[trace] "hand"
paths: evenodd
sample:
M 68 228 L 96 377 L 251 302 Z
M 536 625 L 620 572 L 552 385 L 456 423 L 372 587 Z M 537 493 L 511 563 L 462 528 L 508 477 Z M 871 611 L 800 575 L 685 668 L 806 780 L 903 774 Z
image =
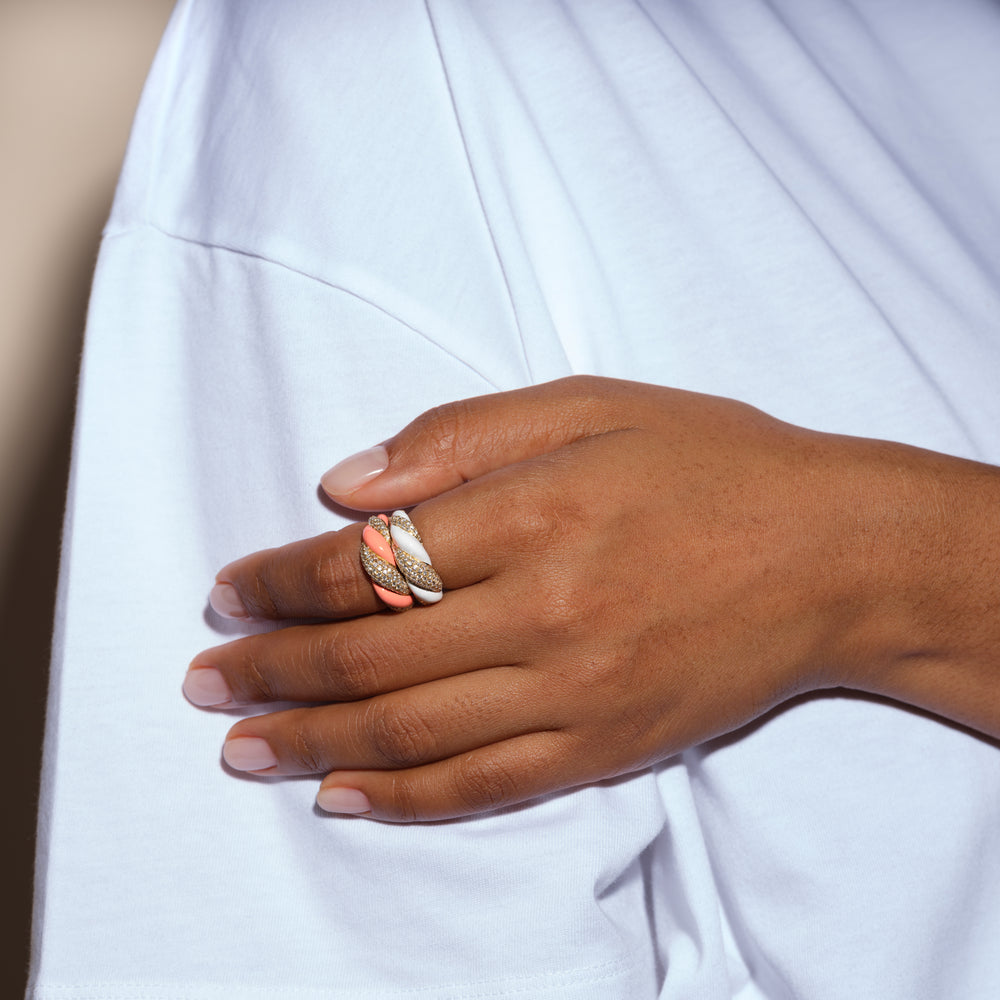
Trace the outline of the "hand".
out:
M 381 447 L 346 460 L 323 479 L 334 500 L 362 511 L 418 505 L 412 515 L 448 591 L 441 604 L 400 614 L 384 613 L 359 565 L 360 525 L 243 558 L 221 570 L 212 604 L 235 618 L 315 620 L 211 648 L 194 659 L 184 689 L 196 704 L 220 707 L 292 700 L 313 705 L 244 719 L 230 730 L 223 755 L 234 768 L 270 775 L 326 773 L 317 800 L 323 808 L 395 821 L 430 820 L 466 815 L 636 770 L 744 724 L 797 693 L 839 685 L 899 694 L 883 682 L 885 667 L 912 658 L 930 634 L 914 610 L 926 581 L 898 559 L 899 533 L 926 526 L 922 490 L 934 464 L 974 466 L 902 446 L 820 434 L 791 426 L 734 401 L 632 383 L 578 378 L 443 406 L 426 414 Z

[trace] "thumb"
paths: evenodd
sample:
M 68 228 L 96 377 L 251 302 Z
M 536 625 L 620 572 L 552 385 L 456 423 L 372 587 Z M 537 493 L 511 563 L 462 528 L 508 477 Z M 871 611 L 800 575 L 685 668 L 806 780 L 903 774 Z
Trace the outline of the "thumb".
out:
M 321 477 L 322 489 L 339 504 L 358 510 L 380 510 L 416 504 L 492 471 L 554 450 L 583 437 L 623 427 L 622 407 L 629 402 L 629 383 L 588 376 L 579 376 L 512 391 L 482 396 L 439 406 L 424 413 L 388 441 L 343 460 Z

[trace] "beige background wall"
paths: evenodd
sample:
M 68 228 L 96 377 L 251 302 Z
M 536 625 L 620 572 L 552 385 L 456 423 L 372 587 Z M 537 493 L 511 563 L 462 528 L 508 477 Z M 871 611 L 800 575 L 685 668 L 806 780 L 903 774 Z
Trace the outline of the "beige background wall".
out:
M 2 802 L 3 888 L 0 897 L 6 934 L 0 936 L 0 996 L 17 998 L 23 990 L 28 943 L 35 812 L 49 642 L 75 380 L 89 283 L 99 238 L 140 88 L 174 0 L 0 0 L 0 650 L 2 758 L 7 776 Z

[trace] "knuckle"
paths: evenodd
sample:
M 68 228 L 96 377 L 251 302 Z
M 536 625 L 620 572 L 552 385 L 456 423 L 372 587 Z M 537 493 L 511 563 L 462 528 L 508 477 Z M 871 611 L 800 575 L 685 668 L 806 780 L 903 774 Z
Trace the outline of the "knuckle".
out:
M 532 599 L 525 611 L 525 624 L 530 633 L 542 639 L 560 638 L 569 639 L 584 635 L 593 624 L 590 595 L 587 589 L 574 581 L 571 567 L 561 571 L 556 567 L 554 572 L 546 572 L 532 580 L 530 588 Z
M 558 684 L 564 698 L 573 700 L 580 699 L 595 705 L 614 705 L 616 724 L 620 715 L 628 714 L 631 705 L 635 702 L 635 691 L 641 688 L 629 661 L 619 651 L 601 646 L 600 650 L 575 651 L 574 655 L 551 671 L 552 682 Z M 646 700 L 652 711 L 652 698 Z
M 473 756 L 462 761 L 458 769 L 455 780 L 455 795 L 464 808 L 471 812 L 480 812 L 497 808 L 516 799 L 518 787 L 518 781 L 508 766 L 496 760 L 484 760 Z
M 482 420 L 482 400 L 470 399 L 452 402 L 435 407 L 420 415 L 408 429 L 414 433 L 414 441 L 422 442 L 423 460 L 443 468 L 460 470 L 464 468 L 469 457 L 478 453 L 491 451 L 505 437 L 506 431 L 504 427 Z
M 328 674 L 341 699 L 347 701 L 355 701 L 369 697 L 379 691 L 380 664 L 383 660 L 376 643 L 370 637 L 363 640 L 335 629 L 325 639 L 325 649 L 316 656 L 325 663 Z
M 518 477 L 508 481 L 496 499 L 498 514 L 504 513 L 511 524 L 513 543 L 519 551 L 536 558 L 542 550 L 548 556 L 555 551 L 572 550 L 584 543 L 593 532 L 593 515 L 583 502 L 568 489 L 560 477 L 552 475 L 553 467 L 550 463 L 541 461 L 523 470 Z
M 249 612 L 256 616 L 266 618 L 275 618 L 280 616 L 280 605 L 271 582 L 274 571 L 274 562 L 272 557 L 265 555 L 256 571 L 247 579 L 240 582 L 239 592 L 244 604 Z
M 517 503 L 517 530 L 520 537 L 520 545 L 532 551 L 551 545 L 553 539 L 559 531 L 558 502 L 547 485 L 539 481 L 538 474 L 528 477 L 523 477 L 515 486 L 518 496 L 510 498 Z
M 327 608 L 342 604 L 346 598 L 349 603 L 356 598 L 362 589 L 363 580 L 355 549 L 346 550 L 341 547 L 328 550 L 310 563 L 305 580 L 305 586 L 310 596 L 320 607 Z
M 542 489 L 523 510 L 519 510 L 518 530 L 521 534 L 518 557 L 525 574 L 525 588 L 533 597 L 526 609 L 526 622 L 529 630 L 542 637 L 576 635 L 593 626 L 593 615 L 599 608 L 603 585 L 600 564 L 595 568 L 585 556 L 584 547 L 566 515 L 566 504 L 558 502 L 547 496 L 547 490 Z
M 275 548 L 258 553 L 254 558 L 253 571 L 244 576 L 240 583 L 239 592 L 248 611 L 255 616 L 270 619 L 281 618 L 302 596 L 303 583 L 289 570 L 287 549 Z
M 411 823 L 417 821 L 421 816 L 421 811 L 419 807 L 419 795 L 412 781 L 404 777 L 393 775 L 387 797 L 388 807 L 385 811 L 385 818 L 402 823 Z
M 621 419 L 623 404 L 634 404 L 637 396 L 635 383 L 624 383 L 607 377 L 588 374 L 569 377 L 565 388 L 568 395 L 577 400 L 586 409 L 591 423 L 596 421 L 602 424 L 609 420 L 615 426 Z
M 440 454 L 445 455 L 451 454 L 454 450 L 467 414 L 468 407 L 462 400 L 452 403 L 443 403 L 423 412 L 412 424 L 420 437 L 425 437 L 432 442 Z
M 400 705 L 388 707 L 375 702 L 370 705 L 366 714 L 365 727 L 368 746 L 382 765 L 391 769 L 405 769 L 426 761 L 433 744 L 433 732 L 416 710 Z
M 273 681 L 268 668 L 268 660 L 265 656 L 265 637 L 256 635 L 245 638 L 245 657 L 241 677 L 243 689 L 243 695 L 247 700 L 255 702 L 269 702 L 277 699 Z
M 288 744 L 288 753 L 294 765 L 297 769 L 307 773 L 317 773 L 328 769 L 328 763 L 322 745 L 317 741 L 308 724 L 303 721 L 295 724 L 292 730 Z
M 411 425 L 419 439 L 432 442 L 435 456 L 443 462 L 449 462 L 456 452 L 464 421 L 465 406 L 461 401 L 437 406 L 421 414 Z

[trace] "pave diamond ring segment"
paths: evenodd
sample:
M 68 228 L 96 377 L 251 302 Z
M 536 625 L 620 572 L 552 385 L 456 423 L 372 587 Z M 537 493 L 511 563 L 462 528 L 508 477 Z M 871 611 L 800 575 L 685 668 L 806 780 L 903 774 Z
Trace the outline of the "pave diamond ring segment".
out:
M 443 596 L 443 582 L 433 567 L 418 531 L 404 511 L 396 510 L 391 517 L 384 514 L 372 516 L 364 529 L 360 556 L 362 565 L 380 599 L 394 610 L 404 610 L 413 604 L 414 599 L 423 604 L 437 603 Z
M 363 531 L 360 555 L 362 567 L 372 583 L 377 596 L 389 607 L 398 612 L 412 606 L 413 600 L 406 580 L 398 569 L 392 548 L 388 517 L 384 514 L 370 517 Z

